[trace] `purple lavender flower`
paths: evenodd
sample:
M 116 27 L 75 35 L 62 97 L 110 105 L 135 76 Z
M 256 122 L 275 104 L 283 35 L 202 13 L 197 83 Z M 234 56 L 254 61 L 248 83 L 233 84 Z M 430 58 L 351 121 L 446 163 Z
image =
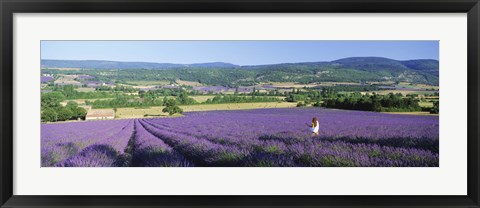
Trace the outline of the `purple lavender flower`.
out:
M 368 167 L 439 167 L 439 127 L 438 116 L 397 115 L 372 112 L 339 110 L 318 108 L 287 108 L 285 109 L 269 109 L 197 112 L 185 113 L 185 116 L 172 118 L 158 118 L 53 124 L 42 124 L 42 166 L 163 166 L 207 166 L 246 167 L 250 166 L 297 167 L 329 167 L 333 166 Z M 318 118 L 320 125 L 320 135 L 312 136 L 307 126 L 314 115 Z

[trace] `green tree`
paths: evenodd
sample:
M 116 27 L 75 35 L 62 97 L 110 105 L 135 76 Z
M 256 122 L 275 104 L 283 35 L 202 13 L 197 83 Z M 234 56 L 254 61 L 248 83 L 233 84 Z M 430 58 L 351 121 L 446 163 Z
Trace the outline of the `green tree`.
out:
M 56 111 L 54 109 L 50 108 L 43 110 L 41 114 L 41 121 L 44 122 L 54 122 L 58 120 L 58 116 Z
M 196 104 L 197 102 L 192 98 L 188 97 L 188 96 L 187 92 L 184 91 L 180 93 L 177 98 L 178 103 L 183 105 Z
M 437 101 L 433 103 L 433 106 L 430 111 L 431 114 L 439 114 L 439 101 Z
M 238 85 L 236 85 L 234 95 L 237 95 L 239 93 L 239 89 Z
M 71 114 L 70 119 L 84 119 L 84 118 L 86 114 L 87 113 L 85 109 L 81 107 L 78 107 L 78 104 L 76 102 L 70 101 L 70 103 L 69 101 L 65 107 L 66 109 L 71 111 Z
M 307 104 L 303 102 L 298 102 L 296 106 L 297 107 L 305 107 Z
M 169 99 L 168 99 L 166 95 L 163 99 L 162 104 L 164 106 L 166 106 Z
M 64 107 L 57 109 L 57 113 L 58 121 L 63 121 L 68 120 L 72 118 L 73 112 L 69 109 L 65 107 Z
M 138 93 L 140 98 L 143 98 L 145 94 L 145 91 L 144 90 L 140 90 Z
M 71 110 L 78 108 L 78 104 L 77 103 L 73 101 L 69 101 L 65 107 Z
M 85 117 L 87 113 L 87 112 L 84 108 L 80 107 L 78 107 L 72 110 L 72 118 L 75 119 L 85 119 Z
M 64 100 L 65 100 L 65 96 L 62 93 L 58 92 L 49 92 L 47 93 L 42 93 L 41 98 L 41 107 L 42 109 L 51 108 L 56 108 L 61 106 L 60 103 L 61 102 Z
M 173 115 L 177 113 L 183 113 L 183 109 L 181 109 L 178 105 L 177 107 L 177 103 L 175 99 L 170 99 L 166 102 L 166 106 L 167 107 L 163 108 L 162 112 L 167 113 L 169 113 L 169 115 Z

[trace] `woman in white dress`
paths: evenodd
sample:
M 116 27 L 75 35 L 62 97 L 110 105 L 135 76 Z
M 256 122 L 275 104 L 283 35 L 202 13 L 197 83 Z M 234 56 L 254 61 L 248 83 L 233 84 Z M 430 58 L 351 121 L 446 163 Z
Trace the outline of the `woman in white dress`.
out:
M 311 126 L 307 124 L 310 128 L 311 133 L 312 131 L 312 136 L 314 136 L 319 134 L 319 122 L 317 118 L 318 117 L 313 117 Z

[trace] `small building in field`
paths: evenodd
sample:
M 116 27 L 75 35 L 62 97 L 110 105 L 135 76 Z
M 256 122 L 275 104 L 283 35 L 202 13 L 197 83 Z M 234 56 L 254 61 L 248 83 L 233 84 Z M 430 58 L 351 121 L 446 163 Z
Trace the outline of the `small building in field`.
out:
M 110 119 L 114 119 L 115 117 L 115 111 L 112 109 L 92 109 L 87 112 L 85 119 L 86 120 L 99 120 Z

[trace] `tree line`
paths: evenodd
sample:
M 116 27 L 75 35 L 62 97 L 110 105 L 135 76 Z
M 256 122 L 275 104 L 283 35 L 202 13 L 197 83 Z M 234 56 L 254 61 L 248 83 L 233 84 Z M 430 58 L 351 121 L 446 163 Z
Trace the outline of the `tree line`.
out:
M 81 92 L 77 91 L 78 86 L 68 85 L 55 85 L 57 86 L 52 86 L 50 89 L 54 92 L 62 93 L 66 100 L 67 99 L 89 99 L 108 98 L 112 98 L 121 93 L 118 92 L 101 90 L 102 91 L 86 92 Z
M 406 112 L 421 111 L 422 109 L 419 105 L 417 99 L 408 96 L 406 97 L 399 93 L 395 94 L 391 93 L 387 95 L 380 95 L 376 94 L 370 95 L 362 95 L 359 93 L 353 93 L 349 94 L 339 95 L 333 98 L 323 99 L 322 107 L 355 110 L 371 111 L 382 112 Z
M 41 97 L 41 122 L 51 122 L 71 120 L 85 119 L 86 113 L 87 113 L 85 109 L 81 107 L 79 107 L 77 103 L 72 101 L 68 102 L 65 106 L 61 106 L 61 102 L 65 100 L 65 96 L 59 92 L 50 92 L 46 93 L 43 93 Z
M 198 102 L 194 99 L 190 97 L 188 91 L 171 90 L 163 91 L 149 91 L 143 94 L 138 98 L 134 96 L 120 95 L 113 99 L 98 100 L 92 101 L 86 101 L 86 105 L 90 105 L 94 108 L 111 108 L 134 107 L 166 106 L 170 99 L 174 100 L 176 105 L 212 104 L 235 103 L 243 103 L 266 102 L 281 102 L 281 99 L 265 95 L 257 95 L 253 94 L 248 96 L 246 95 L 221 95 L 219 94 L 212 98 L 207 99 L 205 102 Z M 160 97 L 163 96 L 163 99 Z

